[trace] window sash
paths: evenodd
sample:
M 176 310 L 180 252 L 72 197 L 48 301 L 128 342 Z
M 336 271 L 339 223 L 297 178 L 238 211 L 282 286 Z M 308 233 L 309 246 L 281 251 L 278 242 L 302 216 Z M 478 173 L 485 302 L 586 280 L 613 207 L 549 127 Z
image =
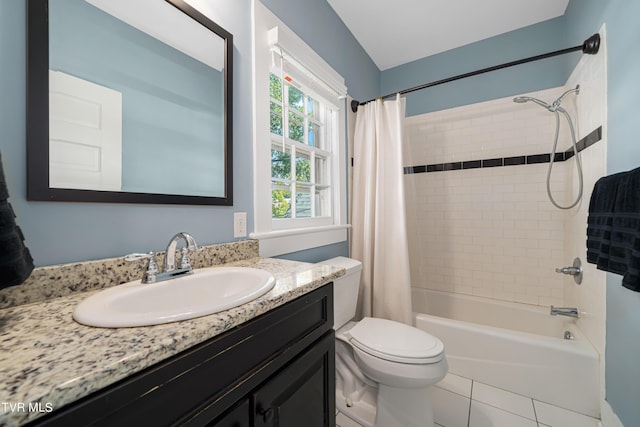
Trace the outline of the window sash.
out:
M 290 171 L 287 177 L 274 177 L 272 169 L 271 184 L 271 191 L 281 191 L 289 193 L 289 219 L 299 219 L 298 208 L 297 210 L 298 193 L 310 193 L 310 217 L 326 216 L 333 217 L 332 188 L 330 177 L 331 155 L 327 151 L 312 148 L 295 141 L 287 146 L 284 152 L 289 155 Z M 297 161 L 302 156 L 308 156 L 309 166 L 309 182 L 299 179 L 297 171 Z M 273 140 L 271 148 L 282 152 L 280 144 Z M 315 170 L 319 160 L 323 162 L 324 166 L 322 171 Z M 274 216 L 272 210 L 272 219 L 283 219 L 280 217 Z M 319 180 L 324 177 L 324 182 Z M 323 213 L 318 214 L 319 210 Z
M 303 224 L 325 225 L 333 223 L 334 207 L 331 178 L 332 152 L 317 146 L 328 147 L 332 145 L 329 120 L 335 120 L 328 106 L 324 104 L 303 88 L 297 87 L 271 72 L 270 81 L 270 115 L 277 116 L 280 109 L 280 134 L 271 131 L 271 149 L 289 154 L 290 169 L 289 178 L 274 177 L 272 164 L 271 182 L 272 202 L 272 220 L 275 228 L 299 227 Z M 279 196 L 288 195 L 289 205 L 284 218 L 273 214 L 274 191 L 282 191 Z M 305 181 L 299 177 L 298 160 L 306 158 L 309 166 L 309 181 Z M 301 140 L 290 137 L 292 129 L 290 123 L 292 118 L 303 125 Z M 298 195 L 308 194 L 309 213 L 298 210 Z M 289 96 L 292 91 L 302 98 L 302 111 L 292 105 Z M 278 95 L 271 85 L 274 78 L 279 82 L 281 101 L 271 95 Z M 313 145 L 310 145 L 309 127 L 315 125 L 318 131 L 314 133 Z M 309 110 L 310 99 L 314 110 L 315 117 L 311 116 Z M 319 164 L 323 165 L 323 171 L 315 171 Z M 324 180 L 319 182 L 319 176 Z
M 299 63 L 289 55 L 277 48 L 272 48 L 271 53 L 271 65 L 270 70 L 274 75 L 279 76 L 282 74 L 289 76 L 299 84 L 305 88 L 305 92 L 314 94 L 313 98 L 323 103 L 336 109 L 339 109 L 337 99 L 341 96 L 346 96 L 346 87 L 332 87 L 332 85 L 328 85 L 315 75 L 316 73 Z

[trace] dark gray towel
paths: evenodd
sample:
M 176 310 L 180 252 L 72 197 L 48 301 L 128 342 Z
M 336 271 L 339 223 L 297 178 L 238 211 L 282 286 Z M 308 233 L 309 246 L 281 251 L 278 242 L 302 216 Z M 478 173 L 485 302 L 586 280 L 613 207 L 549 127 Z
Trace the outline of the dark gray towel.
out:
M 624 172 L 601 178 L 595 185 L 590 202 L 587 229 L 587 262 L 596 264 L 598 269 L 618 274 L 623 275 L 622 286 L 640 292 L 640 167 L 628 172 Z
M 9 195 L 5 180 L 2 164 L 1 153 L 0 155 L 0 288 L 17 285 L 23 282 L 31 273 L 34 267 L 33 260 L 28 250 L 24 244 L 24 237 L 19 227 L 16 225 L 14 212 L 7 200 Z

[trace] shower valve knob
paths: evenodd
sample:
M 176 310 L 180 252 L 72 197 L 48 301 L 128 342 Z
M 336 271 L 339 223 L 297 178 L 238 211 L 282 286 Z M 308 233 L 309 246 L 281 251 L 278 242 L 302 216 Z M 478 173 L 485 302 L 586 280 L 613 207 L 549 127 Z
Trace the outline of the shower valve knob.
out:
M 558 268 L 555 269 L 556 273 L 560 273 L 569 275 L 573 276 L 574 280 L 578 285 L 582 283 L 583 270 L 581 266 L 581 262 L 579 258 L 575 258 L 572 266 L 568 267 Z
M 581 268 L 569 267 L 565 267 L 561 268 L 557 268 L 554 270 L 558 273 L 561 273 L 571 275 L 573 276 L 581 273 Z

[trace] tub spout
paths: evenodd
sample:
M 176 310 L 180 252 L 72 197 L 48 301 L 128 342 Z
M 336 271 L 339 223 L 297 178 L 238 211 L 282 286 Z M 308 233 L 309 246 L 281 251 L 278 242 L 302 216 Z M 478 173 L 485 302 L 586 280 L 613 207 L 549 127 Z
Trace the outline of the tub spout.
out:
M 568 316 L 569 317 L 579 318 L 579 312 L 577 308 L 567 308 L 555 307 L 551 304 L 550 310 L 550 314 L 555 316 L 556 315 Z

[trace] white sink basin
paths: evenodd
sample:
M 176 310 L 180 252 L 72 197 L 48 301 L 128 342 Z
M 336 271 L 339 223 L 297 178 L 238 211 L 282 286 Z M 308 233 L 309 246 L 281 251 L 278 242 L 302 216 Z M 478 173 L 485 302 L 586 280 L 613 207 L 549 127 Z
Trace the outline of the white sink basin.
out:
M 194 270 L 192 274 L 178 278 L 155 283 L 143 284 L 138 280 L 110 288 L 89 297 L 82 301 L 75 309 L 73 315 L 74 320 L 85 325 L 103 327 L 130 327 L 156 325 L 194 318 L 226 310 L 243 304 L 258 298 L 272 289 L 276 281 L 269 272 L 259 269 L 239 267 L 212 267 Z

